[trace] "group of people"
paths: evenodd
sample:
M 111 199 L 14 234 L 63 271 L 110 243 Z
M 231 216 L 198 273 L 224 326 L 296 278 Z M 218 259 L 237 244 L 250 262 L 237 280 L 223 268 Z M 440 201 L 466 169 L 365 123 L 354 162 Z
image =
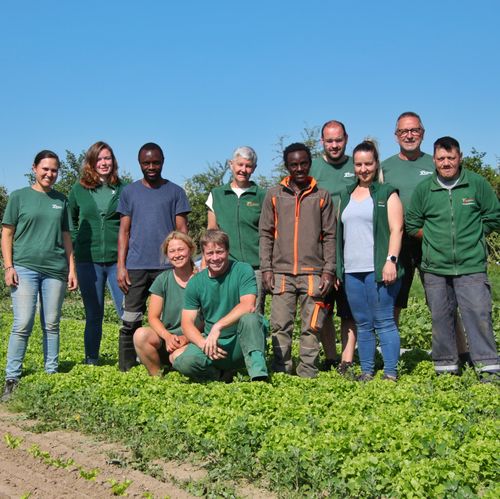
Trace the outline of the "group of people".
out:
M 272 294 L 270 320 L 273 371 L 293 374 L 292 341 L 297 302 L 300 306 L 301 327 L 296 375 L 311 378 L 317 375 L 321 343 L 325 353 L 325 366 L 346 373 L 352 365 L 356 344 L 361 366 L 361 382 L 374 378 L 377 334 L 384 362 L 384 379 L 396 381 L 400 347 L 398 324 L 401 309 L 406 307 L 415 269 L 419 268 L 432 318 L 432 354 L 436 373 L 459 373 L 461 360 L 470 360 L 485 381 L 499 376 L 500 368 L 491 320 L 491 295 L 486 273 L 487 255 L 485 235 L 500 228 L 500 206 L 496 194 L 484 178 L 461 167 L 460 143 L 448 136 L 435 140 L 433 157 L 420 151 L 425 131 L 419 115 L 408 111 L 397 118 L 395 135 L 400 151 L 380 164 L 376 143 L 368 139 L 357 145 L 350 156 L 346 154 L 348 135 L 341 121 L 327 121 L 321 131 L 322 154 L 313 160 L 309 147 L 297 142 L 285 148 L 282 159 L 289 175 L 267 192 L 250 179 L 257 166 L 257 155 L 251 147 L 237 147 L 230 162 L 232 180 L 207 194 L 208 227 L 200 242 L 202 254 L 201 270 L 194 264 L 195 245 L 187 234 L 190 206 L 183 188 L 162 177 L 164 153 L 156 143 L 143 144 L 137 156 L 144 178 L 125 186 L 119 177 L 117 162 L 111 147 L 102 141 L 89 147 L 79 179 L 67 199 L 52 188 L 58 176 L 59 158 L 52 151 L 41 151 L 33 161 L 34 185 L 12 192 L 2 222 L 2 250 L 6 283 L 11 289 L 14 317 L 8 348 L 3 400 L 8 399 L 18 383 L 39 299 L 46 372 L 57 372 L 59 347 L 59 323 L 65 290 L 80 287 L 86 315 L 84 338 L 86 364 L 98 365 L 104 309 L 104 291 L 107 282 L 122 324 L 119 335 L 119 368 L 124 372 L 141 362 L 152 376 L 160 373 L 165 364 L 196 380 L 231 380 L 235 370 L 245 366 L 252 381 L 267 380 L 265 294 Z M 341 320 L 342 358 L 337 362 L 332 316 L 334 307 Z M 147 307 L 149 327 L 141 327 Z

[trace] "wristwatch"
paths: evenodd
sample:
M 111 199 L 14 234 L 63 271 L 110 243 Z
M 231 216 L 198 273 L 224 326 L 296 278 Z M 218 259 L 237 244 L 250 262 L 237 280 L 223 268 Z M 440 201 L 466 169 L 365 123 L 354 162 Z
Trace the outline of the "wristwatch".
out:
M 386 260 L 391 262 L 395 264 L 396 262 L 397 264 L 398 257 L 393 255 L 388 255 L 386 259 Z

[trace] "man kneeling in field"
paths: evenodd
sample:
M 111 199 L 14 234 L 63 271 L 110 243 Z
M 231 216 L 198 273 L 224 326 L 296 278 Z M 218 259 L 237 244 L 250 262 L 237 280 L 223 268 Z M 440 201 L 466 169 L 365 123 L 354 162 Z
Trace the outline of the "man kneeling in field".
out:
M 224 232 L 217 230 L 208 230 L 200 241 L 202 251 L 207 267 L 192 278 L 186 287 L 181 326 L 183 333 L 190 343 L 183 352 L 172 356 L 174 369 L 189 377 L 200 381 L 223 379 L 226 372 L 245 366 L 252 381 L 264 381 L 269 378 L 265 360 L 265 328 L 259 315 L 254 313 L 256 300 L 257 288 L 254 272 L 251 266 L 246 263 L 229 260 L 229 238 Z M 203 333 L 198 329 L 195 322 L 199 310 L 205 321 Z

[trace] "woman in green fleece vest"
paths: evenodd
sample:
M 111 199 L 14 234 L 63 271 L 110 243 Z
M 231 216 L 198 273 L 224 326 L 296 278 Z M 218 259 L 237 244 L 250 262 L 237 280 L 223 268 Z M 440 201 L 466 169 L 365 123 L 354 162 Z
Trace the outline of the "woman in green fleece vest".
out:
M 73 239 L 78 277 L 86 315 L 86 322 L 84 334 L 85 352 L 85 363 L 97 366 L 102 333 L 102 325 L 104 313 L 104 295 L 106 282 L 110 291 L 119 317 L 122 313 L 123 294 L 118 285 L 116 276 L 117 244 L 120 217 L 116 210 L 120 194 L 124 186 L 118 175 L 118 165 L 112 149 L 108 144 L 100 141 L 92 145 L 87 151 L 81 173 L 80 181 L 74 185 L 69 196 L 70 210 L 73 222 Z

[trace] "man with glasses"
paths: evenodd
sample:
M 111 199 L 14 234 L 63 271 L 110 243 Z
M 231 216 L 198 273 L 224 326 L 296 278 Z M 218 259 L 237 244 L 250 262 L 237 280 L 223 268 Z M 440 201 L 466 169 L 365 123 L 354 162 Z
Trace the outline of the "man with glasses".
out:
M 416 112 L 403 112 L 397 119 L 395 131 L 395 136 L 400 148 L 400 152 L 383 161 L 381 165 L 385 182 L 391 184 L 399 190 L 399 196 L 403 205 L 405 216 L 413 193 L 418 184 L 433 174 L 435 169 L 432 156 L 421 151 L 421 145 L 424 138 L 425 130 L 420 117 Z M 404 232 L 401 251 L 399 257 L 399 261 L 405 272 L 402 281 L 401 288 L 395 303 L 395 319 L 398 324 L 401 309 L 406 308 L 415 270 L 420 264 L 422 253 L 420 241 L 409 236 Z M 456 319 L 456 331 L 457 345 L 462 362 L 469 362 L 470 358 L 462 326 L 457 314 Z

